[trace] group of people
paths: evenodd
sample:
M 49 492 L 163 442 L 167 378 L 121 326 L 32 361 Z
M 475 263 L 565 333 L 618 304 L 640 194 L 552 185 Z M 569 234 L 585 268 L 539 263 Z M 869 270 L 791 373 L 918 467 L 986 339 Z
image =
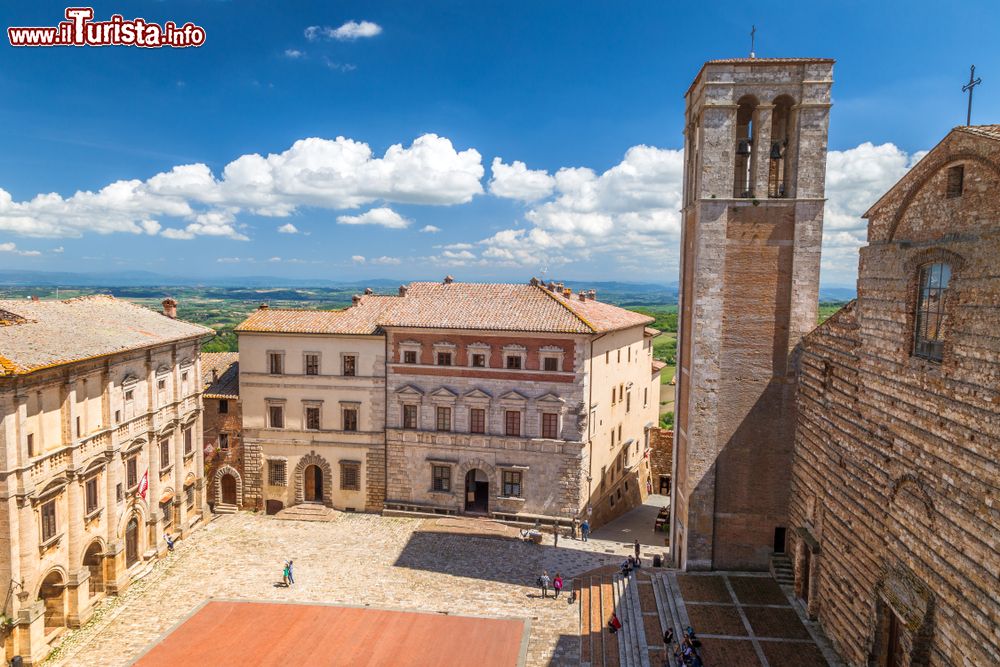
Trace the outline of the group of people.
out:
M 550 578 L 546 570 L 538 578 L 536 583 L 541 589 L 543 598 L 547 598 L 550 586 L 554 592 L 554 598 L 558 598 L 559 594 L 562 590 L 564 585 L 564 581 L 559 572 L 555 573 L 554 577 Z
M 664 643 L 668 650 L 673 646 L 673 658 L 675 667 L 703 667 L 704 663 L 698 650 L 701 644 L 697 638 L 692 627 L 688 626 L 683 631 L 683 639 L 679 642 L 675 642 L 675 636 L 673 628 L 668 629 L 663 636 Z M 669 659 L 665 663 L 665 667 L 670 667 Z
M 641 568 L 642 565 L 640 556 L 641 546 L 638 540 L 635 540 L 634 545 L 634 555 L 629 555 L 627 559 L 623 561 L 620 567 L 621 575 L 624 577 L 628 577 L 633 570 Z

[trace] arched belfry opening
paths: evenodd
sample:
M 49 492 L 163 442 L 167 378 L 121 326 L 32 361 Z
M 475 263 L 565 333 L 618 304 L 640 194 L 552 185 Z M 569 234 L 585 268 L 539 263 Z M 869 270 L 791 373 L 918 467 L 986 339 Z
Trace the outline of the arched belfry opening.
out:
M 792 119 L 794 100 L 785 94 L 775 99 L 772 113 L 771 140 L 769 155 L 768 186 L 768 198 L 783 198 L 791 196 L 791 190 L 790 177 L 791 171 L 789 159 L 793 145 Z
M 756 136 L 756 129 L 754 125 L 754 118 L 758 100 L 749 94 L 739 99 L 737 104 L 736 121 L 735 156 L 734 189 L 734 198 L 753 198 L 754 147 Z

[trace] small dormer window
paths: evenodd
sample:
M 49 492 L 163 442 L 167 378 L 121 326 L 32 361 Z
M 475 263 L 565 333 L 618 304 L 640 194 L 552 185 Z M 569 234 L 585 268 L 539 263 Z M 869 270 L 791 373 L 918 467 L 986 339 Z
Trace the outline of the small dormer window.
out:
M 964 171 L 964 165 L 957 165 L 949 168 L 947 172 L 947 185 L 946 196 L 949 198 L 960 197 L 963 193 Z

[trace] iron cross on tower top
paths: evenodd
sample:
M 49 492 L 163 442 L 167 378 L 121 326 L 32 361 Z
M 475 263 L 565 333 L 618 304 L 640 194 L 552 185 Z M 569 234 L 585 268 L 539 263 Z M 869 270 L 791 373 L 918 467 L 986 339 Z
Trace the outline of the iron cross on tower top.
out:
M 970 69 L 970 79 L 968 84 L 964 85 L 962 89 L 963 92 L 968 92 L 968 97 L 967 126 L 971 125 L 971 114 L 972 102 L 973 88 L 981 83 L 981 79 L 975 77 L 975 65 L 972 65 Z

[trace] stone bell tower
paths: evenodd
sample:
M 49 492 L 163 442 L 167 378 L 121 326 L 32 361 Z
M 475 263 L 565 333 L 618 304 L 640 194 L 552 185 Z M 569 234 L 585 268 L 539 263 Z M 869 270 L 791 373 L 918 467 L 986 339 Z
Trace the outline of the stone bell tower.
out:
M 801 338 L 816 326 L 828 126 L 833 60 L 802 58 L 712 60 L 704 65 L 686 94 L 685 162 L 674 472 L 672 549 L 675 565 L 687 569 L 767 569 L 771 554 L 784 549 L 795 420 L 795 371 L 793 353 Z

